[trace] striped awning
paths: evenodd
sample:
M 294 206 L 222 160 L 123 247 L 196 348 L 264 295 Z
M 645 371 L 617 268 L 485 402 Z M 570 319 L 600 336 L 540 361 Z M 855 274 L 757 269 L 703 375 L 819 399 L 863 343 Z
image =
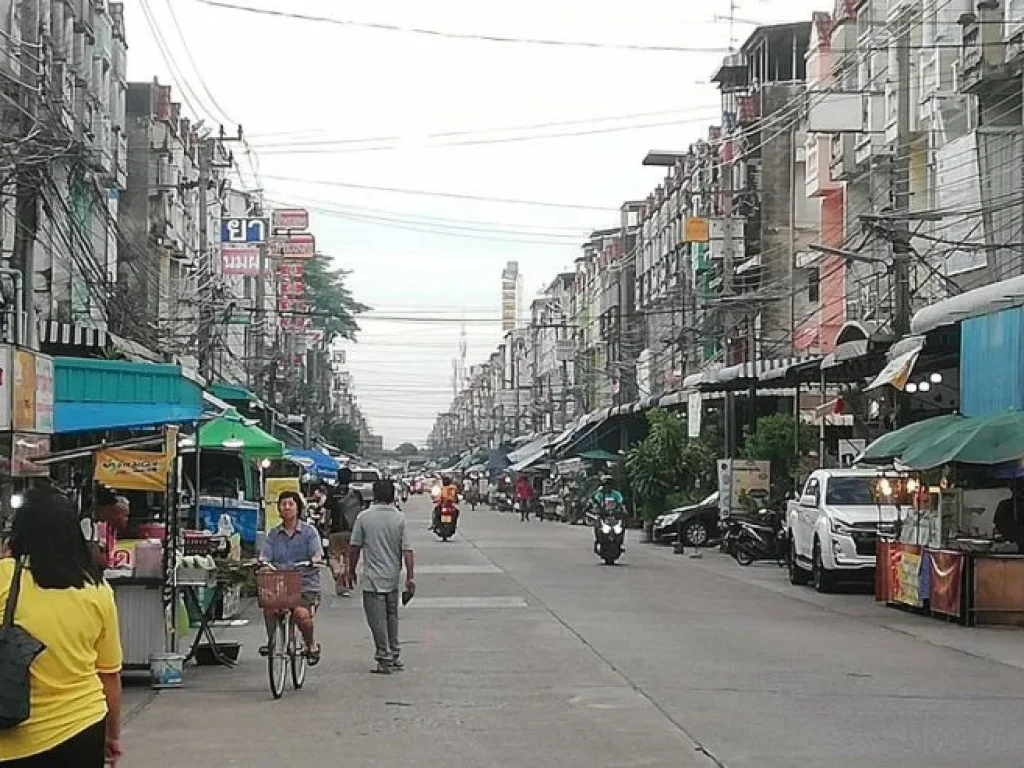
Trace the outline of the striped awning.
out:
M 70 323 L 51 320 L 46 320 L 39 323 L 39 329 L 40 343 L 45 344 L 101 349 L 105 349 L 108 345 L 110 338 L 109 332 L 104 329 L 78 323 Z
M 778 378 L 795 365 L 807 362 L 809 358 L 802 357 L 760 359 L 687 376 L 683 383 L 683 389 L 706 390 L 720 389 L 724 390 L 741 388 L 752 385 L 759 381 L 764 381 Z

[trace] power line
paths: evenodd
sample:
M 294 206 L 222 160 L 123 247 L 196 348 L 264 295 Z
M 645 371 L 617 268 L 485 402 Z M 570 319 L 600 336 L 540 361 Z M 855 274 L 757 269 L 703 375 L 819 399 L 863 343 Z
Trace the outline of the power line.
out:
M 563 203 L 488 196 L 432 190 L 387 187 L 328 180 L 306 179 L 294 177 L 267 175 L 266 179 L 285 182 L 382 192 L 407 195 L 435 197 L 452 199 L 553 208 L 597 211 L 608 212 L 613 211 L 617 212 L 620 208 L 572 203 Z
M 433 38 L 521 45 L 568 48 L 599 49 L 645 52 L 703 54 L 725 54 L 730 52 L 728 48 L 660 45 L 553 39 L 537 37 L 522 37 L 453 32 L 429 28 L 374 22 L 347 20 L 314 14 L 292 12 L 231 3 L 220 0 L 197 0 L 202 4 L 213 7 L 264 16 L 327 24 L 344 27 L 369 29 L 386 32 L 395 32 L 425 36 Z

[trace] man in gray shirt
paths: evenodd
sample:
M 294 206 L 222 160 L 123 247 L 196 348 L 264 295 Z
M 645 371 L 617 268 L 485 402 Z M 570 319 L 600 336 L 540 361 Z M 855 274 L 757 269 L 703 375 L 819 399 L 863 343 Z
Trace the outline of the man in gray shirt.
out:
M 356 567 L 362 555 L 363 562 L 363 600 L 364 610 L 375 644 L 376 673 L 387 674 L 403 668 L 398 637 L 398 616 L 399 590 L 403 560 L 406 571 L 405 589 L 410 593 L 414 591 L 414 554 L 408 539 L 404 515 L 394 506 L 395 494 L 394 485 L 388 480 L 378 480 L 373 487 L 374 503 L 357 517 L 352 532 L 349 558 L 349 582 L 354 585 L 356 581 Z

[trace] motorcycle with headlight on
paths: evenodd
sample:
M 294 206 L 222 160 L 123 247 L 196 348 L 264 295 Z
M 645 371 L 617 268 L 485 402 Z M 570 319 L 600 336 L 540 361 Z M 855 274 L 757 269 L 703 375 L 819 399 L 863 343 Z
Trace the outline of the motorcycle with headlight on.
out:
M 608 500 L 601 509 L 595 511 L 597 520 L 595 524 L 596 534 L 594 549 L 595 553 L 607 565 L 613 565 L 621 556 L 624 551 L 625 532 L 624 517 L 624 511 L 621 506 L 615 502 Z

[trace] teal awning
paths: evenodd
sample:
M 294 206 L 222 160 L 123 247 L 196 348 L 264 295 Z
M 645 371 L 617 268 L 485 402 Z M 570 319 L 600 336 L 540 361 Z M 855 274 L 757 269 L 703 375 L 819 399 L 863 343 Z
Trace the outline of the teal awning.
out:
M 179 424 L 199 421 L 203 410 L 202 390 L 199 385 L 185 376 L 179 365 L 144 363 L 111 360 L 58 357 L 54 359 L 54 428 L 57 433 L 156 428 L 168 424 Z
M 208 390 L 213 396 L 230 403 L 259 404 L 259 398 L 253 393 L 241 385 L 231 384 L 223 382 L 219 382 L 211 385 Z

